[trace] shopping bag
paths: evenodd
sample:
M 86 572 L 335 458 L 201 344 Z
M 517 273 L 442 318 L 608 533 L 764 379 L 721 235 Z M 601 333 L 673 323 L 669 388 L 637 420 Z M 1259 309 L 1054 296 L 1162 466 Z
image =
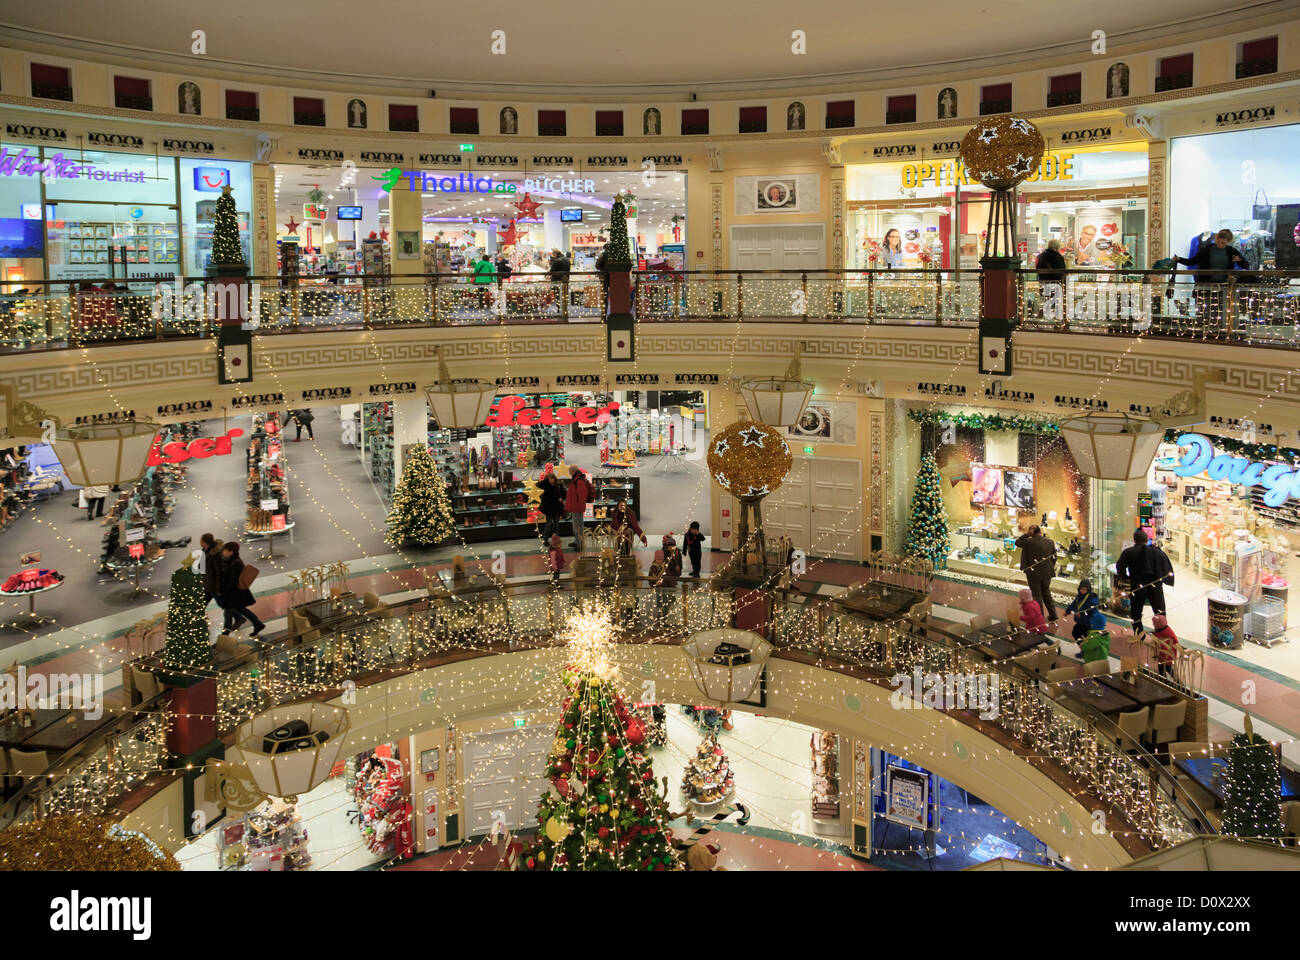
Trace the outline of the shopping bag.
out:
M 1256 191 L 1252 208 L 1252 220 L 1271 222 L 1273 215 L 1273 206 L 1269 202 L 1266 192 L 1261 189 Z M 1257 202 L 1261 194 L 1263 194 L 1264 203 L 1261 204 Z
M 240 589 L 249 589 L 259 574 L 259 569 L 249 564 L 245 564 L 238 577 L 237 584 Z

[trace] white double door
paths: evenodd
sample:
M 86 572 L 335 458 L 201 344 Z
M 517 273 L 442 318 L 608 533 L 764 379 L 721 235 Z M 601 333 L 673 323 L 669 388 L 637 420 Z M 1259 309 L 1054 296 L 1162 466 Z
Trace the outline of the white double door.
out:
M 824 270 L 826 263 L 825 234 L 823 225 L 796 225 L 779 226 L 755 225 L 735 226 L 731 227 L 731 268 L 737 270 L 766 269 L 799 270 Z
M 543 725 L 467 734 L 464 741 L 464 754 L 466 783 L 467 837 L 481 836 L 489 832 L 497 819 L 502 818 L 511 830 L 534 825 L 538 802 L 548 785 L 544 772 L 553 731 Z
M 862 560 L 862 540 L 861 463 L 855 460 L 795 457 L 790 473 L 781 487 L 762 501 L 763 527 L 768 544 L 783 536 L 788 537 L 794 547 L 812 556 L 854 561 Z M 738 503 L 724 494 L 722 502 L 725 547 L 730 549 L 738 516 Z

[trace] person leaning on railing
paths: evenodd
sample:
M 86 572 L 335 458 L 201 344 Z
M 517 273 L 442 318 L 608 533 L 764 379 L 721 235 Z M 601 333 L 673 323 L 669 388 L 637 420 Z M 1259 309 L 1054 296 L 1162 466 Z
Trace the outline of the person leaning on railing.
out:
M 1037 256 L 1035 267 L 1040 285 L 1039 315 L 1043 314 L 1043 308 L 1049 293 L 1049 285 L 1060 285 L 1065 282 L 1067 266 L 1066 262 L 1060 251 L 1061 241 L 1057 238 L 1053 238 L 1048 241 L 1047 247 Z
M 1216 235 L 1213 243 L 1201 245 L 1193 258 L 1175 257 L 1176 262 L 1196 270 L 1194 295 L 1196 300 L 1198 317 L 1223 320 L 1225 304 L 1222 287 L 1228 283 L 1231 273 L 1240 267 L 1244 268 L 1246 262 L 1238 249 L 1230 244 L 1234 237 L 1229 229 L 1222 229 Z

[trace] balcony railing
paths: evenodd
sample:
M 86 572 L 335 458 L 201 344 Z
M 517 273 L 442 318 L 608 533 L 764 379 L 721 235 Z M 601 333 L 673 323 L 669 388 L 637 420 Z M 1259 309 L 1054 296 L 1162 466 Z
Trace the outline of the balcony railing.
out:
M 1068 90 L 1049 92 L 1046 99 L 1046 106 L 1050 108 L 1066 105 L 1073 105 L 1081 103 L 1081 90 L 1076 89 L 1074 90 Z
M 1277 57 L 1241 62 L 1236 64 L 1236 78 L 1240 79 L 1269 74 L 1277 73 Z
M 151 96 L 144 96 L 121 94 L 115 94 L 115 103 L 118 108 L 145 111 L 153 111 L 153 101 Z
M 1196 283 L 1196 272 L 1071 270 L 1059 281 L 1044 283 L 1033 270 L 1019 273 L 1020 329 L 1074 334 L 1160 337 L 1275 347 L 1300 348 L 1300 271 L 1235 271 L 1221 284 L 1208 272 Z M 240 301 L 224 305 L 228 317 L 238 310 L 257 335 L 397 327 L 599 322 L 606 314 L 606 291 L 600 274 L 575 272 L 556 280 L 545 274 L 515 274 L 503 282 L 477 284 L 467 275 L 435 275 L 363 280 L 359 278 L 249 278 Z M 742 320 L 896 325 L 975 326 L 979 318 L 979 270 L 903 269 L 898 270 L 633 272 L 632 310 L 638 322 L 657 323 Z M 182 283 L 129 283 L 115 291 L 78 290 L 66 282 L 29 282 L 24 293 L 0 292 L 0 351 L 55 349 L 212 335 L 220 303 L 230 290 L 197 278 Z
M 452 660 L 556 646 L 555 631 L 577 604 L 599 599 L 611 611 L 621 642 L 675 644 L 696 631 L 732 624 L 732 593 L 699 581 L 660 586 L 645 576 L 619 581 L 521 580 L 451 591 L 399 603 L 373 615 L 351 618 L 316 633 L 316 639 L 286 635 L 251 647 L 216 671 L 218 729 L 227 735 L 247 719 L 280 704 L 330 696 L 348 681 L 364 683 L 423 670 Z M 1058 782 L 1082 798 L 1099 798 L 1125 821 L 1114 829 L 1135 834 L 1150 848 L 1161 848 L 1214 828 L 1162 763 L 1105 718 L 1052 697 L 1053 688 L 1018 660 L 990 661 L 922 617 L 882 624 L 835 600 L 777 589 L 767 632 L 777 659 L 810 664 L 887 688 L 897 674 L 986 675 L 999 686 L 998 706 L 991 716 L 978 710 L 949 710 L 947 715 L 1001 739 L 1028 762 L 1056 767 Z M 115 799 L 105 784 L 103 764 L 123 765 L 124 741 L 131 751 L 127 774 L 108 781 L 120 794 L 166 764 L 158 733 L 167 727 L 160 698 L 138 710 L 143 719 L 113 733 L 115 750 L 108 747 L 105 736 L 81 746 L 72 763 L 30 783 L 0 811 L 0 824 L 55 812 L 102 811 Z M 163 667 L 153 655 L 130 665 L 146 670 Z M 1171 687 L 1171 694 L 1189 695 L 1188 691 Z
M 1193 74 L 1189 72 L 1156 77 L 1154 86 L 1155 92 L 1163 92 L 1177 89 L 1188 88 L 1193 85 Z

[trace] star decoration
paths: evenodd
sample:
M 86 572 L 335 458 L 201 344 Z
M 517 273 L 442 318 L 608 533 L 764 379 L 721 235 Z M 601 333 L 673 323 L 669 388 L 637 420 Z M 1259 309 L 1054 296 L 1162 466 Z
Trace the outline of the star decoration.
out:
M 1027 134 L 1032 132 L 1028 123 L 1023 118 L 1016 118 L 1011 121 L 1010 126 L 1017 131 Z
M 729 441 L 725 438 L 721 438 L 714 444 L 714 452 L 718 455 L 722 455 L 726 453 L 729 448 Z
M 232 186 L 228 183 L 222 187 L 222 191 L 223 195 L 228 196 L 232 195 Z
M 499 247 L 507 247 L 515 245 L 519 239 L 516 224 L 516 220 L 512 219 L 505 230 L 498 232 L 497 238 Z
M 785 440 L 781 440 L 782 453 L 789 455 L 791 453 L 787 443 Z
M 983 128 L 977 138 L 982 143 L 992 143 L 996 137 L 996 131 L 992 128 Z
M 1019 174 L 1029 174 L 1033 166 L 1033 158 L 1024 156 L 1023 154 L 1018 154 L 1016 160 L 1007 167 L 1011 172 Z
M 287 233 L 296 235 L 299 224 L 295 221 L 292 216 L 286 225 Z
M 764 442 L 765 434 L 756 427 L 750 427 L 740 432 L 740 436 L 744 439 L 744 446 L 752 446 L 760 448 L 764 447 Z
M 530 193 L 525 192 L 523 200 L 511 203 L 519 212 L 519 216 L 523 218 L 533 219 L 537 219 L 537 211 L 541 204 L 531 200 Z
M 714 478 L 717 483 L 725 488 L 729 488 L 729 482 L 725 474 L 719 471 Z
M 380 237 L 381 241 L 385 241 L 386 242 L 389 238 L 389 232 L 386 230 L 380 230 Z

